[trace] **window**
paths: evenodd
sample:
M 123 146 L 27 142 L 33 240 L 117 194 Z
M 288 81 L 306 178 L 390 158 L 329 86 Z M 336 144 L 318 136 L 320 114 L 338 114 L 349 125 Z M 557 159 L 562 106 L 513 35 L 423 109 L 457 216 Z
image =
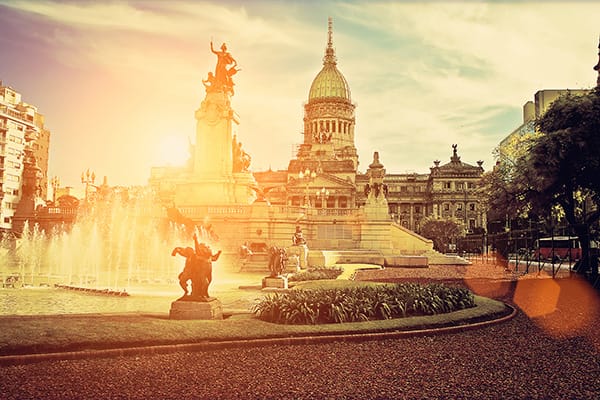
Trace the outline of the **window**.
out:
M 415 206 L 415 213 L 421 213 L 421 206 L 417 206 L 419 205 Z
M 347 197 L 343 196 L 340 196 L 338 200 L 338 207 L 341 208 L 347 208 L 348 206 L 347 201 Z
M 9 138 L 9 140 L 13 142 L 18 144 L 22 144 L 23 142 L 22 138 L 19 137 L 14 135 L 10 135 Z
M 444 188 L 446 189 L 450 189 L 451 187 L 451 182 L 444 182 Z
M 456 190 L 463 190 L 463 186 L 464 187 L 462 182 L 457 182 L 456 185 Z
M 331 196 L 326 199 L 327 208 L 335 208 L 335 202 L 336 198 L 332 196 Z
M 15 182 L 19 182 L 20 180 L 20 176 L 16 175 L 8 174 L 6 175 L 7 181 Z
M 450 205 L 449 203 L 445 203 L 443 204 L 443 208 L 445 211 L 449 211 L 450 209 Z
M 458 203 L 456 206 L 456 210 L 458 211 L 462 211 L 463 207 L 462 203 Z
M 476 210 L 476 206 L 475 203 L 470 203 L 469 205 L 469 209 L 470 211 L 474 211 Z
M 16 209 L 17 205 L 16 203 L 8 202 L 4 202 L 4 208 L 7 209 Z

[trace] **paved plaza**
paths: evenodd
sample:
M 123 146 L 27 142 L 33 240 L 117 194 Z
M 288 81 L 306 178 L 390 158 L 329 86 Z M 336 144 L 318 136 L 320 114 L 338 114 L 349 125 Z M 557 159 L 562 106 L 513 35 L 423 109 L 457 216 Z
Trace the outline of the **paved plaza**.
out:
M 112 358 L 52 361 L 1 367 L 0 394 L 7 399 L 80 399 L 84 398 L 163 399 L 518 399 L 591 399 L 600 397 L 600 299 L 587 283 L 573 277 L 550 278 L 542 273 L 519 278 L 514 272 L 490 265 L 467 267 L 432 267 L 419 275 L 464 283 L 478 294 L 502 300 L 517 307 L 520 314 L 507 322 L 465 332 L 407 338 L 259 347 L 226 348 L 200 352 L 184 352 Z M 417 270 L 389 270 L 369 274 L 383 280 L 402 280 Z

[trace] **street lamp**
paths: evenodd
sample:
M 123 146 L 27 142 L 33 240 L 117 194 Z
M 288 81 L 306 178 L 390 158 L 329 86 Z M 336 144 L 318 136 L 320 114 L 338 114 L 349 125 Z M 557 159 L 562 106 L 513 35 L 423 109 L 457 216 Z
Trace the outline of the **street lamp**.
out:
M 94 172 L 90 172 L 89 168 L 85 173 L 82 172 L 81 176 L 81 180 L 82 184 L 85 184 L 85 201 L 87 204 L 89 186 L 94 183 L 95 179 L 95 174 Z
M 59 178 L 56 176 L 54 176 L 51 180 L 51 185 L 53 189 L 53 204 L 55 204 L 56 200 L 56 193 L 58 189 L 60 186 L 60 178 Z
M 326 202 L 329 196 L 329 191 L 322 187 L 322 189 L 316 191 L 316 198 L 320 200 L 321 200 L 321 207 L 324 208 L 324 202 Z
M 302 180 L 306 182 L 305 196 L 305 207 L 309 207 L 310 206 L 309 197 L 309 183 L 316 178 L 317 175 L 315 171 L 311 171 L 311 170 L 307 168 L 304 172 L 300 171 L 298 176 L 300 180 Z

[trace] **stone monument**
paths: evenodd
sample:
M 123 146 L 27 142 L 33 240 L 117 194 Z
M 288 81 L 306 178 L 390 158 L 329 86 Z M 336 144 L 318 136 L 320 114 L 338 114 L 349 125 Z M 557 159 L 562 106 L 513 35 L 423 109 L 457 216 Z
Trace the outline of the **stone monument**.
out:
M 271 246 L 268 251 L 269 257 L 269 263 L 268 265 L 270 273 L 268 277 L 263 278 L 262 283 L 262 288 L 273 288 L 288 289 L 288 280 L 286 276 L 282 275 L 286 268 L 287 254 L 285 247 Z
M 364 193 L 366 197 L 366 201 L 363 210 L 363 222 L 361 225 L 361 248 L 370 250 L 377 249 L 383 249 L 388 250 L 392 248 L 392 245 L 389 226 L 391 221 L 389 213 L 387 200 L 388 190 L 387 185 L 382 182 L 385 175 L 385 169 L 379 158 L 379 154 L 376 150 L 373 155 L 373 162 L 370 164 L 366 174 L 369 178 L 369 183 L 365 186 Z
M 218 57 L 214 73 L 209 71 L 207 79 L 203 81 L 206 93 L 199 109 L 195 112 L 196 126 L 196 143 L 194 149 L 193 166 L 190 176 L 178 183 L 175 190 L 175 204 L 179 207 L 202 205 L 251 204 L 256 198 L 256 193 L 252 188 L 257 187 L 256 182 L 249 169 L 251 158 L 243 149 L 234 132 L 234 125 L 239 124 L 239 118 L 232 108 L 230 100 L 234 93 L 232 76 L 238 72 L 237 62 L 228 51 L 226 44 L 222 44 L 219 50 L 215 50 L 211 41 L 210 50 Z
M 292 237 L 292 246 L 288 247 L 288 252 L 289 256 L 294 256 L 298 257 L 298 264 L 300 269 L 306 269 L 308 265 L 308 248 L 306 240 L 303 235 L 301 227 L 298 225 L 296 225 L 295 232 Z
M 184 292 L 183 296 L 171 303 L 170 316 L 171 319 L 223 319 L 222 304 L 218 299 L 210 296 L 207 289 L 212 281 L 212 262 L 217 261 L 222 251 L 213 254 L 209 246 L 198 241 L 197 235 L 194 235 L 194 248 L 188 247 L 177 247 L 172 250 L 172 256 L 180 255 L 186 258 L 184 269 L 178 276 L 179 283 Z M 191 290 L 187 289 L 190 282 Z

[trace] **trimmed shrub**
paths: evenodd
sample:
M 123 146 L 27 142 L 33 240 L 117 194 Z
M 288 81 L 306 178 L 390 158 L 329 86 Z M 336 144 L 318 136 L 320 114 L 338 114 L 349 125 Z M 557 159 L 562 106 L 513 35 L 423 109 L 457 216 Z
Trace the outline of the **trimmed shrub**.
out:
M 450 312 L 475 306 L 474 296 L 468 289 L 440 284 L 421 285 L 416 283 L 401 283 L 401 284 L 344 288 L 338 289 L 297 290 L 284 293 L 276 293 L 265 297 L 254 306 L 253 311 L 259 319 L 270 322 L 284 324 L 310 324 L 355 322 L 423 315 L 431 315 Z
M 343 269 L 338 267 L 314 267 L 301 272 L 293 274 L 288 277 L 288 280 L 297 282 L 302 281 L 318 280 L 331 279 L 336 279 L 343 271 Z

